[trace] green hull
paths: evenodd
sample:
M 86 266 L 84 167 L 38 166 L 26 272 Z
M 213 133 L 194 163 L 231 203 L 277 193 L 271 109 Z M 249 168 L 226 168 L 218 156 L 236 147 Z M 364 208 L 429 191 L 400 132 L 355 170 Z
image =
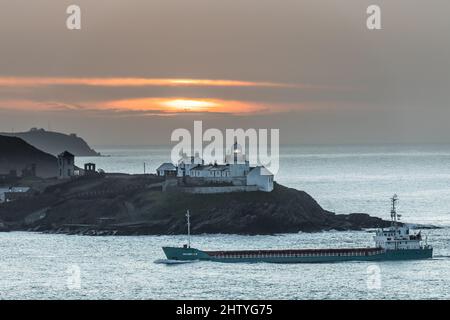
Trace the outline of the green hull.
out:
M 378 261 L 401 260 L 411 260 L 432 258 L 432 254 L 433 248 L 427 247 L 420 249 L 390 250 L 384 250 L 375 248 L 353 249 L 332 249 L 329 251 L 321 249 L 316 251 L 312 250 L 304 250 L 290 251 L 282 250 L 260 251 L 235 251 L 213 252 L 203 251 L 193 248 L 162 247 L 164 252 L 168 260 L 187 261 L 209 261 L 231 263 L 243 262 L 248 263 L 262 262 L 271 263 L 327 263 L 349 261 Z

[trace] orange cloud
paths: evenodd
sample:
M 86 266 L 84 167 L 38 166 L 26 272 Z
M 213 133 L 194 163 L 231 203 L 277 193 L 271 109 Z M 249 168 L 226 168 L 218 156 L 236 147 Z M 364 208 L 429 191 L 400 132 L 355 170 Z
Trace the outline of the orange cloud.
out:
M 121 78 L 117 77 L 111 78 L 80 78 L 58 77 L 0 77 L 0 86 L 7 87 L 32 87 L 58 85 L 74 85 L 95 86 L 118 87 L 158 86 L 189 87 L 201 86 L 210 87 L 282 87 L 305 88 L 313 86 L 266 82 L 257 82 L 233 80 L 207 79 L 194 79 L 172 78 Z
M 23 99 L 0 99 L 0 109 L 7 110 L 33 110 L 40 109 L 43 105 L 39 102 Z
M 17 99 L 8 101 L 0 97 L 0 109 L 33 110 L 49 111 L 66 110 L 72 109 L 76 111 L 99 110 L 103 112 L 119 113 L 130 112 L 147 114 L 174 115 L 187 112 L 196 113 L 215 113 L 244 114 L 266 112 L 280 112 L 319 107 L 313 104 L 306 105 L 298 103 L 277 103 L 269 105 L 264 103 L 258 102 L 219 99 L 219 98 L 163 97 L 154 97 L 134 98 L 123 96 L 116 100 L 111 100 L 107 97 L 102 100 L 91 101 L 88 97 L 81 97 L 77 100 L 76 104 L 62 100 L 49 101 L 44 98 L 40 101 L 24 100 L 19 91 L 23 89 L 27 91 L 38 91 L 45 86 L 68 86 L 75 85 L 101 87 L 144 87 L 148 86 L 187 87 L 197 86 L 204 87 L 262 87 L 303 88 L 316 89 L 320 87 L 269 82 L 254 82 L 234 80 L 191 79 L 185 78 L 138 78 L 134 77 L 126 78 L 114 77 L 110 78 L 60 77 L 0 77 L 0 90 L 2 87 L 16 93 Z

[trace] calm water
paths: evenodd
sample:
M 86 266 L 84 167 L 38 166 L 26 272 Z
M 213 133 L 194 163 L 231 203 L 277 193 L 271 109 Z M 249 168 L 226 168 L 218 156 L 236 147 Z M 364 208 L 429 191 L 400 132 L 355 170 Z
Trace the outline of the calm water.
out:
M 177 265 L 156 264 L 155 260 L 164 258 L 161 245 L 180 245 L 185 239 L 179 236 L 93 237 L 20 233 L 0 233 L 0 299 L 36 298 L 137 299 L 168 299 L 187 298 L 222 299 L 252 298 L 299 299 L 429 299 L 450 298 L 450 165 L 450 146 L 376 147 L 308 147 L 282 148 L 280 173 L 275 178 L 282 184 L 307 191 L 325 208 L 339 213 L 364 212 L 387 218 L 389 210 L 389 198 L 394 192 L 400 195 L 399 211 L 404 215 L 406 221 L 439 225 L 444 228 L 424 231 L 435 248 L 435 258 L 423 261 L 366 263 L 360 262 L 325 264 L 273 265 L 264 263 L 252 264 L 222 264 L 206 262 Z M 203 235 L 194 237 L 194 245 L 206 249 L 283 248 L 296 247 L 367 246 L 372 244 L 372 235 L 367 232 L 329 232 L 325 233 L 267 236 Z M 161 147 L 143 148 L 96 148 L 111 157 L 77 159 L 79 165 L 92 160 L 107 171 L 143 173 L 143 162 L 147 163 L 147 172 L 152 171 L 162 162 L 168 160 L 169 149 Z
M 0 234 L 1 247 L 0 252 L 0 299 L 67 299 L 71 298 L 100 299 L 245 299 L 379 299 L 431 299 L 450 298 L 450 276 L 449 228 L 427 232 L 436 249 L 435 258 L 431 260 L 399 262 L 381 262 L 377 263 L 357 262 L 326 264 L 307 264 L 285 265 L 261 263 L 253 264 L 227 264 L 208 262 L 200 262 L 178 265 L 155 264 L 154 260 L 164 258 L 161 245 L 178 245 L 186 240 L 181 236 L 95 237 L 18 233 Z M 248 236 L 212 235 L 196 236 L 193 243 L 197 246 L 206 249 L 259 248 L 313 247 L 371 245 L 371 235 L 366 232 L 330 232 L 326 233 L 267 236 Z M 379 273 L 379 286 L 372 286 L 373 273 L 368 274 L 374 267 Z M 72 272 L 79 271 L 79 285 L 77 287 Z

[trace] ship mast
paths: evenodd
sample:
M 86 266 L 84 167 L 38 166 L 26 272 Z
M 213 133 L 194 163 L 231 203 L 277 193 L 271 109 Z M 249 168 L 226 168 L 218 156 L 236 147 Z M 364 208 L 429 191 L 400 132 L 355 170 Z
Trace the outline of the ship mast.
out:
M 395 193 L 394 195 L 391 199 L 392 202 L 391 215 L 392 226 L 396 228 L 397 228 L 397 222 L 399 219 L 400 215 L 397 214 L 396 209 L 396 204 L 398 201 L 398 197 Z
M 188 209 L 186 215 L 187 221 L 188 237 L 188 247 L 189 249 L 191 245 L 190 236 L 190 212 Z

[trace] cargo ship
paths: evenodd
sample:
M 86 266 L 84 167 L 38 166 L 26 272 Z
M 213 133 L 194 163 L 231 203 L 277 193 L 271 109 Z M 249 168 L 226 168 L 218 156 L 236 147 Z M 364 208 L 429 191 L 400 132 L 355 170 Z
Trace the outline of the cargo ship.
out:
M 432 258 L 433 250 L 432 246 L 422 242 L 421 232 L 415 233 L 407 225 L 399 225 L 399 220 L 401 216 L 396 211 L 396 205 L 398 198 L 395 194 L 391 199 L 392 203 L 391 216 L 391 227 L 377 230 L 374 237 L 375 247 L 357 248 L 302 249 L 268 250 L 237 250 L 215 251 L 204 251 L 191 247 L 190 234 L 190 214 L 188 210 L 186 215 L 187 219 L 188 239 L 188 243 L 181 247 L 164 247 L 162 248 L 168 260 L 176 262 L 202 261 L 225 262 L 231 263 L 242 262 L 250 263 L 255 262 L 278 263 L 326 263 L 348 261 L 372 261 L 395 260 L 408 260 Z

